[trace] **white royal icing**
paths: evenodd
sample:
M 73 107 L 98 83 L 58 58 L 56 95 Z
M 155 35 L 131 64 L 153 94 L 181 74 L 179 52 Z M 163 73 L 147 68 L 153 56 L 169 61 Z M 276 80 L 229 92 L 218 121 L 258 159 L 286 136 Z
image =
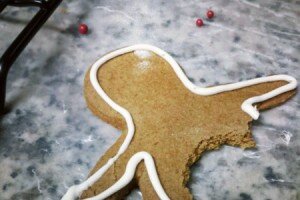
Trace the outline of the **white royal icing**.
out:
M 264 101 L 291 90 L 295 89 L 297 85 L 296 79 L 287 75 L 277 75 L 253 79 L 231 84 L 217 86 L 206 88 L 202 88 L 193 84 L 186 76 L 175 60 L 166 52 L 154 46 L 143 44 L 138 44 L 114 51 L 102 57 L 93 64 L 90 71 L 90 80 L 97 93 L 103 98 L 103 100 L 124 117 L 128 128 L 128 132 L 124 141 L 116 155 L 109 159 L 107 163 L 85 181 L 81 184 L 70 187 L 67 192 L 63 197 L 62 200 L 73 200 L 80 196 L 82 192 L 94 184 L 114 163 L 125 151 L 128 147 L 134 135 L 135 129 L 131 114 L 125 109 L 113 101 L 104 91 L 101 87 L 98 81 L 97 76 L 98 69 L 107 61 L 120 55 L 134 51 L 134 54 L 142 58 L 147 58 L 153 52 L 165 59 L 168 62 L 184 85 L 187 89 L 196 94 L 205 96 L 212 95 L 245 87 L 262 83 L 277 81 L 286 81 L 289 83 L 262 95 L 256 96 L 248 99 L 243 102 L 241 107 L 243 111 L 249 114 L 255 121 L 259 116 L 259 112 L 253 105 L 253 104 Z M 151 155 L 146 152 L 138 152 L 131 157 L 127 164 L 125 172 L 121 178 L 113 185 L 101 193 L 87 200 L 100 200 L 108 197 L 124 187 L 133 179 L 138 164 L 143 160 L 145 165 L 151 182 L 160 199 L 167 200 L 169 199 L 162 186 L 158 177 L 154 161 Z
M 135 55 L 142 59 L 149 58 L 151 57 L 151 52 L 147 50 L 135 50 L 134 53 Z

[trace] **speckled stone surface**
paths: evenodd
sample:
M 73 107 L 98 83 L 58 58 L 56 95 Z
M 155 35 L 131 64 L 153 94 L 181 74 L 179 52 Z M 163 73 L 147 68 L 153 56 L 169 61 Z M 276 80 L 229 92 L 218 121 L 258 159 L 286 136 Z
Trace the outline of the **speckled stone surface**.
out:
M 87 109 L 82 92 L 84 72 L 99 57 L 109 51 L 136 43 L 147 43 L 155 45 L 169 52 L 183 67 L 190 79 L 196 84 L 202 86 L 233 82 L 267 75 L 285 73 L 300 79 L 300 0 L 280 1 L 269 0 L 261 1 L 256 0 L 178 1 L 140 1 L 136 0 L 114 1 L 75 1 L 65 0 L 41 31 L 35 37 L 13 66 L 8 77 L 7 107 L 10 111 L 0 120 L 0 200 L 59 199 L 71 185 L 80 183 L 86 178 L 89 171 L 99 158 L 121 133 L 97 118 Z M 262 113 L 259 120 L 255 122 L 252 128 L 257 144 L 257 149 L 246 150 L 225 146 L 221 150 L 207 153 L 193 168 L 189 187 L 196 200 L 216 199 L 233 200 L 269 199 L 276 200 L 300 200 L 300 155 L 299 94 L 280 107 Z M 8 8 L 0 16 L 0 54 L 24 25 L 24 24 L 37 10 L 32 8 Z M 195 26 L 195 18 L 204 16 L 207 8 L 212 8 L 217 16 L 211 21 L 205 20 L 205 26 L 200 28 Z M 91 31 L 87 36 L 79 36 L 75 28 L 79 22 L 87 23 Z M 141 199 L 140 193 L 136 189 L 127 199 Z

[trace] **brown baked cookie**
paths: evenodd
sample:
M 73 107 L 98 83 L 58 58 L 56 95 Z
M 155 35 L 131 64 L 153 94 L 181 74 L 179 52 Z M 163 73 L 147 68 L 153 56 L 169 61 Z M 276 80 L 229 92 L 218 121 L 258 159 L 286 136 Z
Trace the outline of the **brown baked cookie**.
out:
M 135 127 L 135 134 L 127 150 L 120 157 L 96 183 L 83 192 L 81 198 L 93 197 L 110 187 L 123 175 L 129 159 L 137 152 L 146 151 L 152 155 L 161 184 L 170 199 L 193 199 L 186 185 L 190 175 L 189 167 L 199 159 L 204 151 L 216 149 L 225 144 L 244 148 L 255 147 L 255 142 L 252 137 L 250 129 L 251 117 L 240 108 L 245 100 L 255 96 L 262 95 L 288 83 L 284 81 L 278 81 L 259 84 L 235 90 L 208 96 L 197 95 L 186 88 L 173 69 L 165 59 L 152 52 L 146 58 L 142 58 L 134 53 L 130 52 L 111 59 L 102 65 L 97 73 L 99 84 L 111 99 L 131 113 Z M 90 173 L 91 176 L 112 157 L 117 153 L 127 134 L 127 128 L 126 123 L 122 116 L 109 106 L 97 93 L 91 83 L 88 70 L 85 79 L 84 93 L 88 106 L 94 114 L 115 127 L 122 130 L 122 134 L 112 147 L 102 156 Z M 110 199 L 122 199 L 135 187 L 139 187 L 145 200 L 159 199 L 149 179 L 144 163 L 140 162 L 134 178 L 131 183 L 110 197 Z M 259 110 L 267 109 L 281 104 L 295 94 L 295 90 L 279 95 L 256 105 Z

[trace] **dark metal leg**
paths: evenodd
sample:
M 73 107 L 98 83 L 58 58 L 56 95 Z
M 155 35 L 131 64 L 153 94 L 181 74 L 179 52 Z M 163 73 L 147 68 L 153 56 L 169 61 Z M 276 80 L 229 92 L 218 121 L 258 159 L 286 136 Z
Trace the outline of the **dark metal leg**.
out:
M 5 95 L 7 75 L 10 68 L 14 62 L 30 41 L 35 35 L 42 26 L 47 20 L 62 1 L 63 0 L 47 0 L 49 1 L 41 0 L 21 0 L 23 1 L 17 0 L 10 0 L 6 1 L 0 2 L 0 13 L 7 5 L 20 6 L 37 6 L 41 8 L 38 12 L 26 26 L 4 53 L 0 59 L 0 115 L 4 114 L 5 99 Z
M 5 97 L 6 95 L 6 84 L 7 74 L 3 69 L 2 63 L 0 63 L 0 117 L 3 113 L 4 114 Z
M 4 69 L 2 61 L 0 61 L 0 117 L 4 112 L 5 97 L 6 93 L 6 82 L 7 76 L 5 72 L 4 73 Z M 2 2 L 0 4 L 0 13 L 5 9 L 6 5 L 6 3 Z
M 3 11 L 6 6 L 5 4 L 1 3 L 0 4 L 0 13 Z

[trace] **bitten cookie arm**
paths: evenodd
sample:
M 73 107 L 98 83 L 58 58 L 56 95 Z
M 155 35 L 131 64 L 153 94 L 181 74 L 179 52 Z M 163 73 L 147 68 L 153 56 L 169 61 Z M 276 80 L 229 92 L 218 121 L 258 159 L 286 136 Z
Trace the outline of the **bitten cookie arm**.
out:
M 253 139 L 251 132 L 251 123 L 253 120 L 250 116 L 241 109 L 241 105 L 248 99 L 265 94 L 287 84 L 287 82 L 283 81 L 278 81 L 274 82 L 262 83 L 239 89 L 222 94 L 220 94 L 219 98 L 226 99 L 225 104 L 228 111 L 225 110 L 226 114 L 224 114 L 223 121 L 227 122 L 224 123 L 231 127 L 231 132 L 226 135 L 226 142 L 224 143 L 234 146 L 238 146 L 242 148 L 247 148 L 255 146 L 255 142 Z M 252 106 L 258 110 L 263 110 L 271 108 L 279 105 L 283 103 L 293 96 L 296 92 L 296 90 L 292 90 L 276 96 L 267 100 L 257 103 Z M 229 121 L 225 120 L 230 117 Z

